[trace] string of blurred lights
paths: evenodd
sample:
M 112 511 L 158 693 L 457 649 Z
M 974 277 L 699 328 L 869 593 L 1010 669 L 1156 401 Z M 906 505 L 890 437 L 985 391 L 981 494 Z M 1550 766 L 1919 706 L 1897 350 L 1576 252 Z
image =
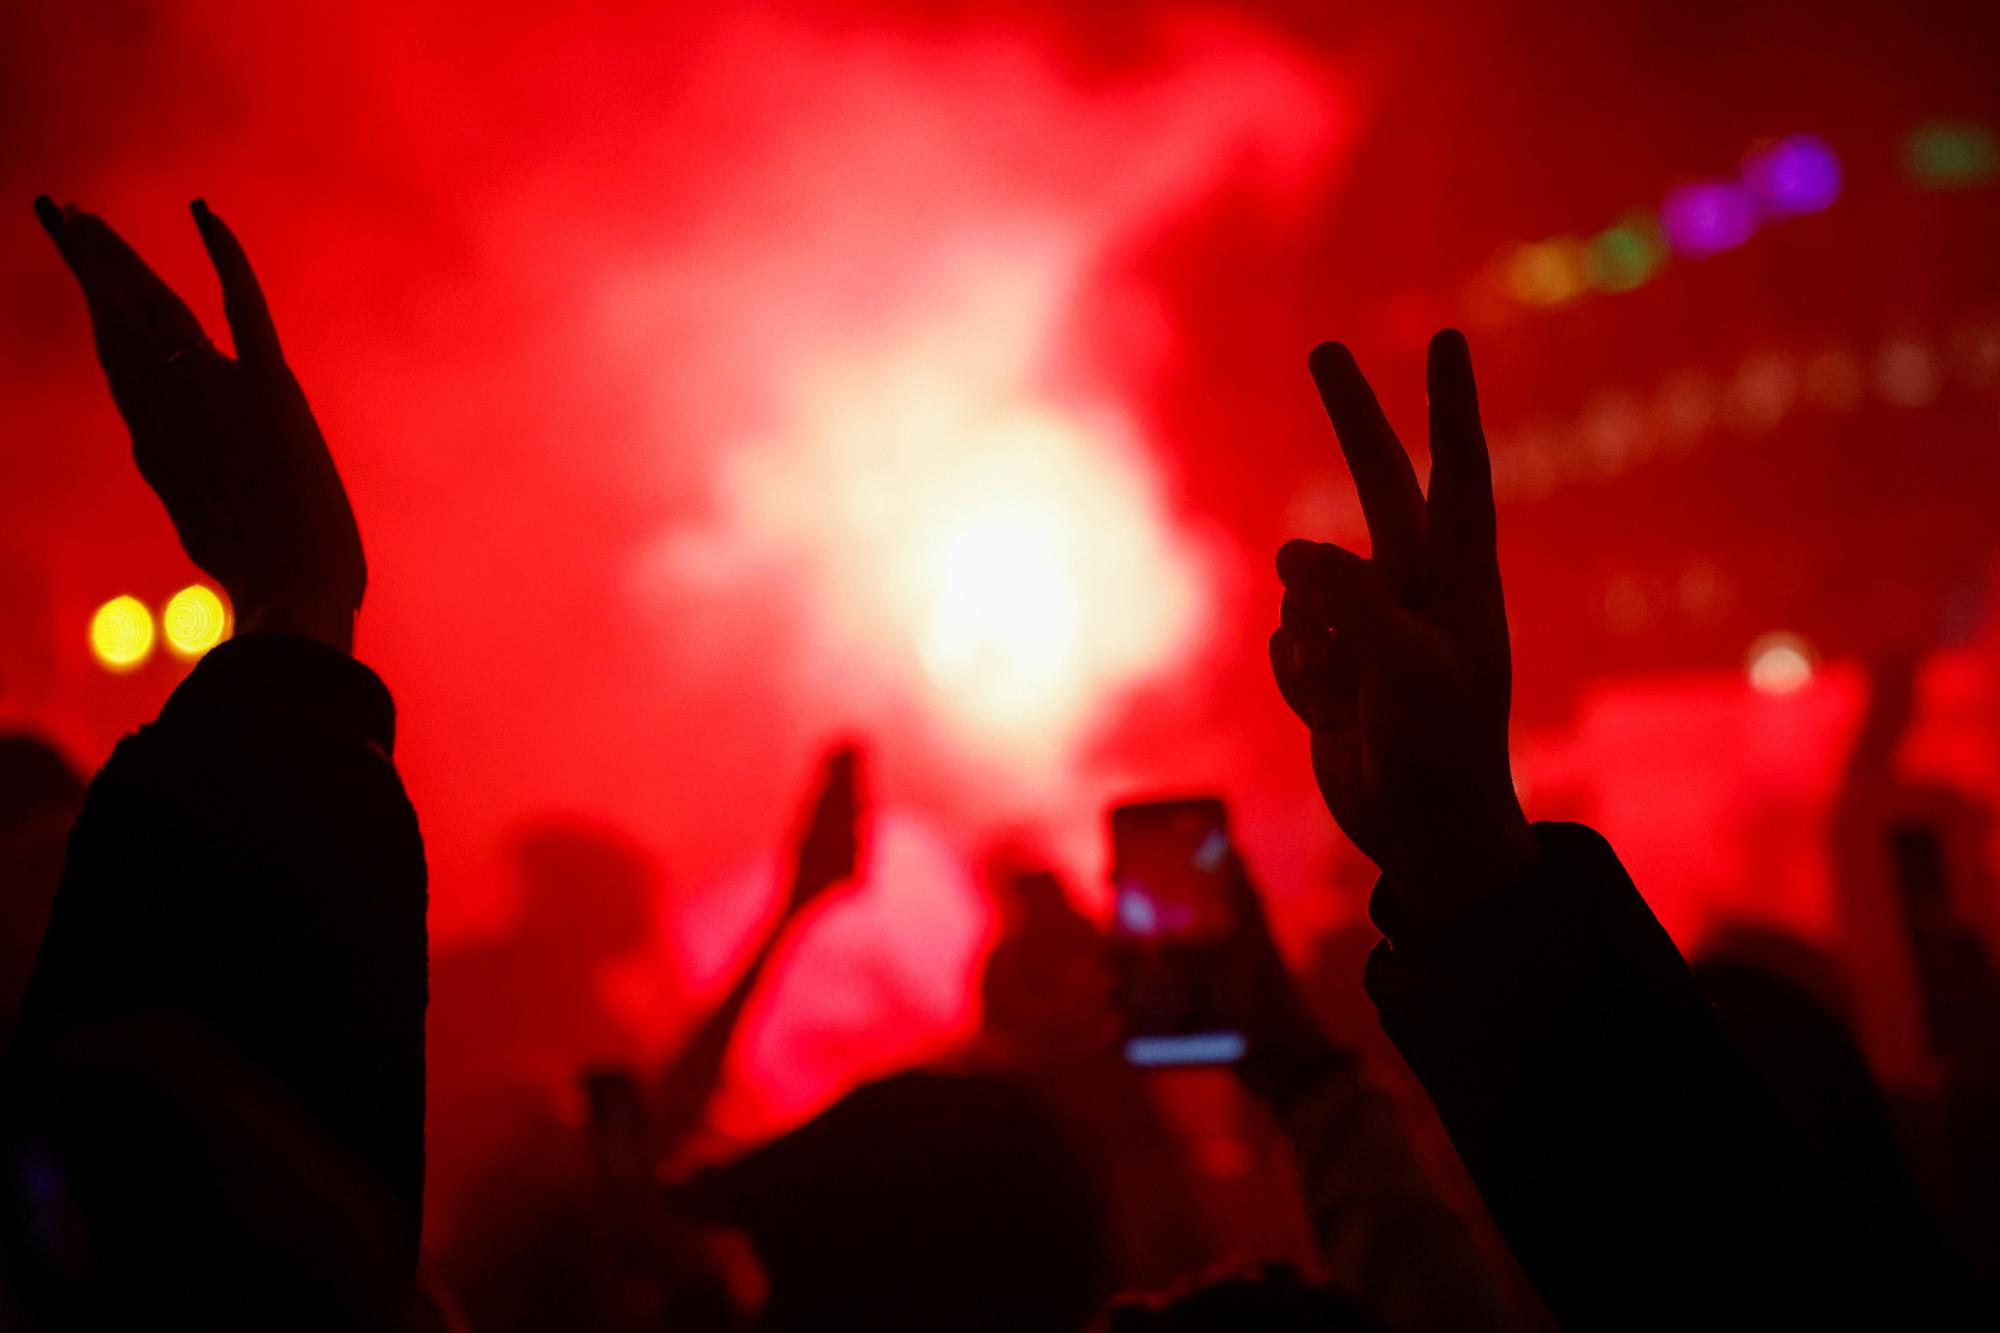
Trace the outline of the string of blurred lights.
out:
M 2000 316 L 1982 315 L 1961 323 L 1944 337 L 1933 339 L 1907 333 L 1890 336 L 1870 351 L 1839 345 L 1800 351 L 1767 347 L 1744 356 L 1729 373 L 1686 367 L 1670 374 L 1650 391 L 1606 390 L 1591 398 L 1574 418 L 1489 430 L 1496 496 L 1503 501 L 1532 502 L 1571 482 L 1608 482 L 1649 461 L 1686 455 L 1720 433 L 1752 437 L 1770 432 L 1795 413 L 1810 412 L 1843 415 L 1858 410 L 1872 397 L 1890 408 L 1917 410 L 1933 406 L 1951 389 L 1984 395 L 2000 387 Z
M 1987 317 L 1959 327 L 1942 345 L 1913 336 L 1891 337 L 1867 356 L 1853 347 L 1826 347 L 1803 353 L 1776 349 L 1753 352 L 1725 376 L 1694 368 L 1676 371 L 1648 394 L 1609 389 L 1593 398 L 1575 418 L 1491 433 L 1495 494 L 1504 502 L 1532 502 L 1573 481 L 1607 482 L 1648 461 L 1689 453 L 1721 428 L 1749 436 L 1767 432 L 1798 410 L 1852 413 L 1873 395 L 1892 407 L 1918 409 L 1934 403 L 1952 381 L 1982 393 L 2000 384 L 2000 319 Z M 1802 133 L 1750 145 L 1733 175 L 1675 185 L 1654 209 L 1632 208 L 1595 233 L 1559 235 L 1509 246 L 1467 286 L 1467 323 L 1492 323 L 1513 310 L 1555 309 L 1589 296 L 1628 293 L 1656 279 L 1673 260 L 1695 261 L 1740 247 L 1769 225 L 1824 211 L 1840 199 L 1845 178 L 1839 156 L 1822 137 Z M 89 624 L 90 651 L 103 668 L 118 675 L 136 671 L 152 657 L 158 639 L 183 662 L 197 660 L 231 632 L 230 611 L 213 589 L 195 583 L 172 595 L 156 620 L 144 602 L 125 594 L 99 605 Z M 1938 119 L 1922 123 L 1902 140 L 1902 167 L 1914 185 L 1928 191 L 1967 190 L 2000 182 L 2000 138 L 1985 124 Z M 1753 646 L 1749 668 L 1756 688 L 1781 695 L 1811 678 L 1811 650 L 1782 634 Z M 1616 581 L 1606 596 L 1610 619 L 1619 617 Z
M 1869 348 L 1835 345 L 1806 349 L 1766 348 L 1751 352 L 1725 371 L 1683 366 L 1648 389 L 1602 391 L 1568 418 L 1488 426 L 1495 496 L 1503 504 L 1534 503 L 1569 485 L 1607 485 L 1650 463 L 1690 457 L 1713 441 L 1751 439 L 1771 433 L 1794 415 L 1848 416 L 1874 401 L 1892 410 L 1917 412 L 1945 404 L 1949 394 L 2000 395 L 2000 313 L 1981 312 L 1959 322 L 1941 337 L 1903 331 Z M 1662 598 L 1695 624 L 1712 624 L 1725 616 L 1734 595 L 1727 571 L 1712 563 L 1695 559 L 1661 590 L 1615 574 L 1604 583 L 1597 616 L 1603 627 L 1619 635 L 1640 633 L 1654 623 Z M 1360 540 L 1361 515 L 1343 474 L 1332 470 L 1308 478 L 1285 515 L 1288 530 L 1325 532 L 1334 540 Z M 1786 696 L 1804 689 L 1815 678 L 1816 651 L 1799 635 L 1775 630 L 1754 640 L 1743 661 L 1751 686 L 1767 696 Z
M 1742 246 L 1768 225 L 1827 210 L 1840 198 L 1845 177 L 1837 153 L 1823 138 L 1803 133 L 1750 145 L 1734 175 L 1685 183 L 1668 190 L 1656 209 L 1632 208 L 1595 234 L 1566 234 L 1505 246 L 1491 266 L 1468 282 L 1466 306 L 1475 324 L 1503 319 L 1512 310 L 1558 308 L 1593 294 L 1614 295 L 1632 291 L 1657 278 L 1672 260 L 1695 261 Z M 1989 127 L 1975 123 L 1938 120 L 1922 124 L 1903 139 L 1904 171 L 1919 189 L 1960 191 L 2000 181 L 2000 141 Z
M 1651 460 L 1687 455 L 1718 434 L 1752 436 L 1768 433 L 1798 411 L 1842 415 L 1857 411 L 1873 397 L 1888 408 L 1913 411 L 1933 407 L 1953 388 L 1980 395 L 2000 390 L 2000 318 L 1987 315 L 1964 322 L 1943 340 L 1904 334 L 1881 341 L 1870 358 L 1851 347 L 1824 347 L 1805 353 L 1768 348 L 1743 357 L 1730 375 L 1686 368 L 1667 376 L 1649 395 L 1615 391 L 1600 394 L 1568 423 L 1545 423 L 1489 433 L 1496 496 L 1505 503 L 1541 500 L 1565 482 L 1605 483 Z M 1787 630 L 1759 634 L 1745 653 L 1744 668 L 1751 688 L 1772 698 L 1797 694 L 1815 680 L 1818 655 L 1808 640 Z M 1731 598 L 1727 576 L 1715 566 L 1697 560 L 1683 570 L 1668 597 L 1695 621 L 1714 618 Z M 1613 577 L 1605 584 L 1598 613 L 1605 627 L 1619 633 L 1639 633 L 1652 618 L 1654 598 L 1631 577 Z
M 1746 354 L 1728 371 L 1689 366 L 1674 370 L 1650 388 L 1608 388 L 1590 397 L 1574 415 L 1487 426 L 1495 496 L 1505 504 L 1537 503 L 1568 485 L 1611 484 L 1638 467 L 1692 455 L 1717 438 L 1752 438 L 1770 433 L 1796 413 L 1849 416 L 1873 399 L 1892 409 L 1916 411 L 1936 406 L 1952 391 L 1986 396 L 2000 390 L 2000 313 L 1980 312 L 1957 323 L 1941 338 L 1900 331 L 1868 349 L 1847 345 L 1823 345 L 1803 350 L 1768 346 Z M 1332 466 L 1304 478 L 1283 519 L 1288 530 L 1327 532 L 1336 540 L 1359 540 L 1361 515 L 1344 472 Z
M 115 596 L 98 607 L 91 617 L 88 637 L 93 656 L 104 669 L 118 675 L 136 671 L 150 659 L 157 642 L 162 637 L 170 654 L 183 661 L 195 661 L 228 636 L 232 627 L 230 610 L 214 589 L 195 583 L 176 592 L 161 608 L 156 632 L 155 618 L 144 602 L 130 595 Z

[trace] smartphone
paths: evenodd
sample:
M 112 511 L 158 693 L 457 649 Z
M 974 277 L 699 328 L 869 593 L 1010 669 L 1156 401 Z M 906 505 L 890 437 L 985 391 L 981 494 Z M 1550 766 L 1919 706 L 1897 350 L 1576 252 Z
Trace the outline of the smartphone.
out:
M 1942 847 L 1934 829 L 1923 822 L 1897 824 L 1890 830 L 1889 837 L 1905 924 L 1919 944 L 1924 935 L 1951 924 L 1951 906 Z
M 648 1141 L 649 1125 L 642 1091 L 636 1072 L 622 1066 L 598 1065 L 586 1067 L 578 1076 L 588 1109 L 591 1145 L 601 1179 L 608 1183 L 625 1184 L 650 1180 L 653 1165 Z
M 1114 911 L 1111 939 L 1120 974 L 1120 1000 L 1126 1022 L 1125 1056 L 1135 1066 L 1168 1066 L 1231 1063 L 1247 1050 L 1239 1015 L 1244 1011 L 1224 964 L 1235 927 L 1231 841 L 1226 806 L 1216 797 L 1124 802 L 1109 811 Z

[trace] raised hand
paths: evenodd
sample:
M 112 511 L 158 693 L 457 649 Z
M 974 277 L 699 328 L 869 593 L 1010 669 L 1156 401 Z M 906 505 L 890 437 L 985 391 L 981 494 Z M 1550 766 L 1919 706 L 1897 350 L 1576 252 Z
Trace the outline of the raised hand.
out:
M 706 1107 L 721 1084 L 726 1056 L 751 997 L 787 933 L 802 912 L 856 872 L 858 857 L 860 804 L 858 774 L 859 750 L 852 746 L 838 746 L 828 752 L 798 844 L 796 869 L 782 915 L 772 923 L 730 990 L 665 1067 L 659 1081 L 655 1125 L 658 1150 L 667 1157 L 701 1124 Z
M 1240 857 L 1231 856 L 1228 869 L 1232 928 L 1224 943 L 1219 968 L 1231 998 L 1242 1007 L 1241 1020 L 1248 1050 L 1237 1070 L 1252 1092 L 1280 1106 L 1334 1066 L 1350 1063 L 1351 1057 L 1336 1047 L 1313 1014 L 1271 931 L 1262 895 Z
M 851 878 L 856 871 L 859 852 L 860 797 L 858 776 L 859 752 L 855 746 L 840 746 L 829 753 L 798 848 L 796 870 L 787 907 L 788 914 L 797 914 L 838 884 Z
M 1511 680 L 1508 636 L 1495 541 L 1495 507 L 1469 352 L 1462 335 L 1449 329 L 1432 339 L 1428 362 L 1432 467 L 1429 496 L 1348 349 L 1333 342 L 1316 347 L 1308 363 L 1358 490 L 1373 549 L 1370 560 L 1330 544 L 1294 539 L 1278 551 L 1278 572 L 1285 589 L 1280 626 L 1269 642 L 1273 672 L 1286 702 L 1310 727 L 1312 767 L 1323 798 L 1339 826 L 1384 872 L 1406 911 L 1440 921 L 1459 916 L 1525 875 L 1539 848 L 1513 789 L 1507 746 Z
M 227 591 L 242 630 L 302 633 L 348 652 L 367 574 L 358 529 L 341 480 L 304 396 L 285 360 L 260 286 L 234 233 L 198 199 L 192 206 L 194 221 L 220 279 L 236 356 L 218 350 L 187 306 L 106 223 L 70 204 L 60 209 L 44 195 L 34 202 L 38 218 L 83 288 L 99 358 L 118 409 L 132 435 L 134 457 L 142 476 L 161 498 L 189 557 Z

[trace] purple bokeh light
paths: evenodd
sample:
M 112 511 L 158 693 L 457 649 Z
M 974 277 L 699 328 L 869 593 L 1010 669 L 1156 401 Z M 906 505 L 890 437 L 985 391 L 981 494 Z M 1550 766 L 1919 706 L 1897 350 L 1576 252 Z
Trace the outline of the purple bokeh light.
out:
M 1703 257 L 1742 245 L 1756 230 L 1760 212 L 1756 195 L 1734 182 L 1712 181 L 1678 187 L 1667 195 L 1661 210 L 1661 224 L 1675 252 L 1690 257 Z
M 1751 150 L 1744 158 L 1741 179 L 1769 215 L 1788 216 L 1817 212 L 1831 205 L 1839 196 L 1843 180 L 1840 163 L 1830 146 L 1818 136 L 1799 134 Z

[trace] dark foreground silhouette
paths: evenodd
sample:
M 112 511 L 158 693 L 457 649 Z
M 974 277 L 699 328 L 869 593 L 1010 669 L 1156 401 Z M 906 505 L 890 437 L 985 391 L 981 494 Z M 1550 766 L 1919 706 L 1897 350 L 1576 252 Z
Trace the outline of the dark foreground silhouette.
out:
M 189 310 L 98 217 L 38 199 L 36 212 L 84 291 L 100 361 L 142 474 L 162 500 L 190 557 L 228 592 L 243 632 L 202 659 L 151 724 L 119 745 L 86 796 L 6 1065 L 19 1242 L 10 1248 L 19 1298 L 37 1325 L 74 1327 L 393 1327 L 413 1310 L 424 1162 L 425 862 L 416 820 L 391 761 L 396 718 L 387 688 L 348 654 L 366 577 L 358 531 L 333 462 L 288 365 L 250 264 L 230 230 L 199 201 L 193 217 L 221 280 L 236 356 L 217 351 Z
M 381 1328 L 449 1326 L 415 1276 L 423 1218 L 426 963 L 424 847 L 392 762 L 395 716 L 386 686 L 350 655 L 367 572 L 351 508 L 240 245 L 200 202 L 193 216 L 221 279 L 236 355 L 216 350 L 186 307 L 100 219 L 41 199 L 36 212 L 82 288 L 111 395 L 189 556 L 230 594 L 242 632 L 195 667 L 153 722 L 120 744 L 84 797 L 5 1063 L 5 1323 L 25 1328 Z M 1382 872 L 1369 909 L 1380 932 L 1364 980 L 1384 1030 L 1421 1082 L 1504 1238 L 1561 1328 L 1990 1327 L 1885 1146 L 1858 1058 L 1825 1017 L 1755 974 L 1709 970 L 1728 1032 L 1602 837 L 1577 824 L 1530 824 L 1516 799 L 1508 755 L 1510 661 L 1490 477 L 1466 342 L 1448 331 L 1429 352 L 1432 475 L 1427 493 L 1347 350 L 1322 345 L 1310 366 L 1359 489 L 1373 556 L 1299 540 L 1278 552 L 1283 601 L 1269 656 L 1282 695 L 1308 727 L 1312 769 L 1331 816 Z M 702 1120 L 746 1004 L 778 941 L 809 905 L 855 872 L 857 803 L 851 754 L 834 756 L 815 796 L 785 909 L 733 988 L 656 1080 L 618 1068 L 590 1070 L 591 1131 L 515 1154 L 540 1166 L 572 1153 L 592 1187 L 551 1203 L 517 1272 L 559 1247 L 579 1257 L 556 1284 L 470 1306 L 483 1327 L 739 1328 L 758 1298 L 717 1275 L 716 1223 L 747 1233 L 763 1277 L 761 1326 L 782 1329 L 1070 1329 L 1089 1322 L 1112 1286 L 1116 1178 L 1077 1147 L 1117 1133 L 1119 1098 L 1076 1092 L 1113 1034 L 1090 926 L 1041 886 L 1024 889 L 1020 928 L 989 963 L 990 1030 L 976 1069 L 909 1072 L 857 1091 L 798 1131 L 672 1186 L 659 1173 Z M 1249 996 L 1240 1079 L 1291 1143 L 1320 1272 L 1265 1265 L 1119 1302 L 1098 1317 L 1106 1329 L 1504 1328 L 1516 1322 L 1459 1217 L 1433 1191 L 1383 1097 L 1305 1011 L 1239 863 L 1229 966 Z M 1958 1071 L 1989 1069 L 1991 970 L 1944 910 L 1909 915 L 1925 992 L 1931 1031 Z M 1938 878 L 1920 828 L 1893 842 L 1910 884 Z
M 1969 1287 L 1936 1248 L 1897 1243 L 1866 1195 L 1821 1169 L 1718 1025 L 1681 957 L 1601 837 L 1581 825 L 1528 825 L 1514 794 L 1506 745 L 1511 673 L 1490 474 L 1466 341 L 1446 331 L 1429 348 L 1431 475 L 1427 494 L 1349 352 L 1335 343 L 1315 349 L 1310 366 L 1357 485 L 1375 553 L 1367 560 L 1331 545 L 1292 541 L 1277 556 L 1285 599 L 1269 652 L 1281 692 L 1308 727 L 1314 774 L 1335 821 L 1384 872 L 1369 909 L 1385 938 L 1369 959 L 1365 981 L 1385 1029 L 1425 1087 L 1501 1230 L 1555 1317 L 1565 1329 L 1832 1324 L 1943 1326 L 1971 1318 Z

